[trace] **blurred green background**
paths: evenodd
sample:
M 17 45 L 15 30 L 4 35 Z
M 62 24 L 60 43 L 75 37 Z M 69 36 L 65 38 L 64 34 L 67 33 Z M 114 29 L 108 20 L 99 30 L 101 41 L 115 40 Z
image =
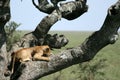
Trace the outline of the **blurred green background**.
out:
M 85 62 L 81 64 L 74 65 L 62 70 L 47 76 L 41 78 L 40 80 L 72 80 L 120 80 L 120 46 L 120 37 L 117 42 L 115 44 L 107 46 L 97 53 L 97 55 L 91 61 L 87 62 Z M 53 53 L 56 54 L 61 52 L 62 50 L 80 45 L 85 39 L 93 33 L 94 32 L 78 31 L 51 31 L 48 33 L 52 34 L 56 34 L 54 33 L 60 34 L 64 34 L 69 40 L 69 41 L 68 45 L 67 45 L 61 49 L 54 49 Z M 7 38 L 8 51 L 11 47 L 11 43 L 12 44 L 17 41 L 26 33 L 31 32 L 29 31 L 20 31 L 15 29 L 21 24 L 17 24 L 13 22 L 13 23 L 6 26 Z M 14 30 L 12 33 L 11 31 L 14 29 Z M 11 26 L 13 27 L 8 27 Z M 10 34 L 11 33 L 13 34 Z

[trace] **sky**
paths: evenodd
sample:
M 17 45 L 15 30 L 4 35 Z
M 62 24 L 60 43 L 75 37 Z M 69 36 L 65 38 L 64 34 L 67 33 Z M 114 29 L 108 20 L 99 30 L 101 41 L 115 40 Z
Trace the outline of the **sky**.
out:
M 107 14 L 107 11 L 109 7 L 113 4 L 117 2 L 117 0 L 87 0 L 87 4 L 89 7 L 88 11 L 78 18 L 70 21 L 62 18 L 61 20 L 54 24 L 50 30 L 53 31 L 53 30 L 56 31 L 54 30 L 61 31 L 94 31 L 99 30 L 103 23 Z M 10 2 L 11 8 L 11 21 L 15 21 L 17 23 L 21 23 L 21 26 L 19 26 L 18 30 L 34 30 L 41 20 L 46 16 L 47 16 L 47 14 L 42 12 L 41 12 L 34 7 L 31 0 L 23 0 L 21 3 L 21 0 L 11 0 L 11 4 Z M 66 1 L 70 1 L 72 0 L 68 0 Z

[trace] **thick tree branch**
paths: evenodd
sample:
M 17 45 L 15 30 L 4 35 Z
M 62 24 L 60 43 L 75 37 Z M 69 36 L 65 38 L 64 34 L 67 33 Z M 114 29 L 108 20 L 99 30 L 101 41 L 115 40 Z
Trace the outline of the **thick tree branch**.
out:
M 35 45 L 43 45 L 45 41 L 46 44 L 46 39 L 45 39 L 47 35 L 48 32 L 52 26 L 53 25 L 59 20 L 59 16 L 65 16 L 67 18 L 71 18 L 73 19 L 78 17 L 84 13 L 85 13 L 88 7 L 87 6 L 85 2 L 81 0 L 79 1 L 74 2 L 69 2 L 61 5 L 60 10 L 62 13 L 63 14 L 59 15 L 56 10 L 53 10 L 53 12 L 44 18 L 42 20 L 38 25 L 36 29 L 32 32 L 25 35 L 20 41 L 13 45 L 12 50 L 11 49 L 10 53 L 19 49 L 22 48 L 33 46 L 36 46 L 32 44 L 34 43 L 32 42 L 38 43 Z M 45 1 L 47 0 L 40 0 L 38 1 L 43 1 L 39 4 L 43 6 L 49 3 Z M 57 48 L 59 47 L 55 46 L 54 47 L 50 45 L 52 49 L 53 48 Z M 67 41 L 67 38 L 64 37 L 65 40 Z M 67 42 L 63 43 L 65 44 L 69 42 Z M 60 48 L 63 47 L 62 44 Z M 70 6 L 69 8 L 66 6 Z
M 15 73 L 17 74 L 13 74 L 12 79 L 15 80 L 15 79 L 22 80 L 24 79 L 29 80 L 35 80 L 52 73 L 56 72 L 60 70 L 68 67 L 72 65 L 80 63 L 91 60 L 97 53 L 99 51 L 103 48 L 109 44 L 112 44 L 117 40 L 118 36 L 117 32 L 120 26 L 120 2 L 118 1 L 117 3 L 109 8 L 107 16 L 103 25 L 99 31 L 97 31 L 87 38 L 82 44 L 75 48 L 66 50 L 58 54 L 54 55 L 51 56 L 51 58 L 50 62 L 38 61 L 31 61 L 21 65 Z
M 33 33 L 33 34 L 42 41 L 39 41 L 44 43 L 44 39 L 46 35 L 52 26 L 53 25 L 58 21 L 60 16 L 63 16 L 67 18 L 67 19 L 70 18 L 68 19 L 72 18 L 73 19 L 78 17 L 84 13 L 87 9 L 85 2 L 83 1 L 79 2 L 81 1 L 78 1 L 74 2 L 70 2 L 62 4 L 60 8 L 59 9 L 61 13 L 61 15 L 56 12 L 58 11 L 55 10 L 50 14 L 43 19 L 37 27 Z
M 66 19 L 71 20 L 72 20 L 77 18 L 85 12 L 87 11 L 88 7 L 86 4 L 86 0 L 76 0 L 74 1 L 67 2 L 65 3 L 60 5 L 59 9 L 62 14 L 61 15 L 59 14 L 56 16 L 61 16 Z M 52 13 L 56 8 L 50 4 L 47 0 L 38 0 L 39 4 L 37 6 L 36 3 L 35 4 L 34 0 L 32 0 L 33 4 L 38 10 L 48 14 Z
M 42 11 L 42 12 L 50 14 L 53 10 L 55 10 L 54 6 L 50 4 L 49 3 L 47 0 L 38 0 L 38 5 L 36 4 L 34 0 L 32 0 L 33 5 L 40 11 Z
M 7 57 L 6 44 L 6 34 L 4 28 L 4 27 L 7 22 L 8 20 L 9 22 L 10 17 L 10 13 L 9 0 L 0 0 L 0 79 L 2 80 L 6 80 L 9 78 L 5 78 L 4 74 L 7 63 Z

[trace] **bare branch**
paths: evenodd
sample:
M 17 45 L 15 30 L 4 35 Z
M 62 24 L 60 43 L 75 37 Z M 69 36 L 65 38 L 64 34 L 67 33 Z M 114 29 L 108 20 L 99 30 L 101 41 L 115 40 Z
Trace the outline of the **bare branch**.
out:
M 21 65 L 17 71 L 16 74 L 15 73 L 12 77 L 12 79 L 24 80 L 22 79 L 31 80 L 35 80 L 47 75 L 55 72 L 68 67 L 72 65 L 80 63 L 91 60 L 97 53 L 100 50 L 109 44 L 111 44 L 115 42 L 117 40 L 118 36 L 117 32 L 120 26 L 120 6 L 117 5 L 120 5 L 119 0 L 115 5 L 111 6 L 108 11 L 108 14 L 102 27 L 99 31 L 97 31 L 90 36 L 79 46 L 72 49 L 69 49 L 61 52 L 61 53 L 51 56 L 51 58 L 50 62 L 39 61 L 33 62 L 35 61 L 28 62 L 24 64 L 21 64 Z
M 61 15 L 59 14 L 58 16 L 61 16 L 66 19 L 71 20 L 78 18 L 78 17 L 87 11 L 88 7 L 86 4 L 86 0 L 75 0 L 77 1 L 72 1 L 61 4 L 60 5 L 59 9 L 62 14 Z M 47 0 L 37 0 L 39 1 L 39 5 L 36 5 L 34 1 L 35 0 L 32 0 L 33 3 L 36 8 L 41 11 L 45 13 L 48 13 L 49 14 L 53 12 L 56 8 L 50 4 L 49 4 Z
M 25 35 L 20 41 L 13 45 L 12 50 L 11 49 L 10 53 L 24 47 L 24 48 L 26 47 L 30 47 L 31 42 L 37 41 L 40 45 L 44 44 L 45 40 L 44 42 L 46 35 L 47 37 L 47 34 L 51 27 L 59 20 L 59 16 L 63 16 L 62 15 L 68 19 L 72 19 L 76 18 L 81 15 L 87 10 L 86 4 L 83 0 L 82 2 L 80 1 L 75 2 L 73 1 L 74 2 L 70 2 L 63 4 L 62 3 L 60 8 L 59 8 L 62 13 L 61 15 L 57 13 L 57 11 L 55 10 L 50 14 L 42 19 L 42 20 L 38 25 L 36 29 L 32 32 Z M 43 1 L 43 5 L 45 5 L 44 1 L 47 1 L 45 0 L 41 0 L 39 1 Z M 72 6 L 68 8 L 67 6 Z M 42 6 L 42 3 L 41 4 Z
M 50 14 L 53 10 L 55 10 L 54 6 L 50 4 L 49 3 L 47 0 L 38 0 L 38 5 L 36 4 L 34 0 L 32 0 L 33 5 L 40 11 L 42 11 L 42 12 Z

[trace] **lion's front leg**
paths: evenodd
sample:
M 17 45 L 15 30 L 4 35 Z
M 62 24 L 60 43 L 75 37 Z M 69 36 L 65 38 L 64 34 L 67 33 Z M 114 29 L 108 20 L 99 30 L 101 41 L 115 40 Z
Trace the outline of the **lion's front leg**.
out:
M 39 60 L 50 61 L 50 58 L 48 57 L 41 56 L 44 55 L 40 53 L 36 53 L 33 57 L 33 60 Z

